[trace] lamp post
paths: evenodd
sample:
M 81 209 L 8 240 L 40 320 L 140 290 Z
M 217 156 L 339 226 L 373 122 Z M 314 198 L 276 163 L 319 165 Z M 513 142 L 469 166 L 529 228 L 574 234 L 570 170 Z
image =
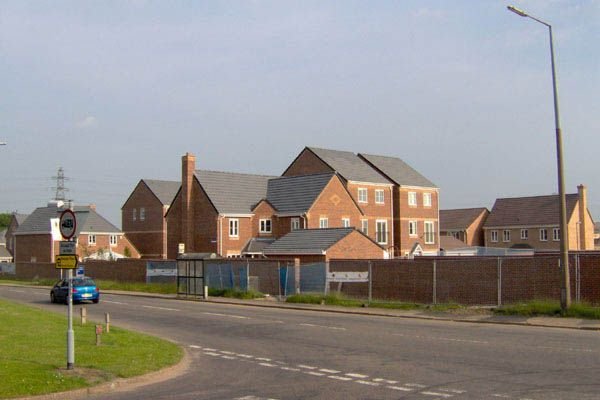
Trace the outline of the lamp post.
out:
M 568 233 L 566 211 L 566 198 L 564 184 L 562 136 L 559 115 L 557 81 L 556 76 L 552 29 L 551 25 L 526 13 L 526 12 L 513 6 L 507 6 L 508 10 L 522 17 L 529 18 L 548 27 L 549 31 L 552 79 L 553 87 L 554 113 L 555 120 L 557 159 L 558 181 L 558 185 L 560 204 L 560 257 L 562 270 L 561 291 L 561 308 L 564 313 L 571 305 L 569 268 L 568 243 Z

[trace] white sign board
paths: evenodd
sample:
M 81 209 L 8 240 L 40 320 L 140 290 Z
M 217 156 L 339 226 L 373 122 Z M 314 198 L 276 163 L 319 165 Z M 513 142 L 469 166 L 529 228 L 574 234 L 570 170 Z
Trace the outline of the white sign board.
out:
M 330 282 L 369 282 L 369 272 L 355 272 L 357 271 L 345 272 L 340 271 L 336 272 L 327 272 L 327 280 Z
M 59 224 L 59 229 L 61 234 L 65 240 L 71 239 L 74 235 L 76 231 L 76 220 L 75 215 L 72 210 L 66 209 L 61 214 Z
M 61 241 L 59 247 L 59 254 L 64 255 L 72 255 L 76 254 L 76 242 L 72 241 Z

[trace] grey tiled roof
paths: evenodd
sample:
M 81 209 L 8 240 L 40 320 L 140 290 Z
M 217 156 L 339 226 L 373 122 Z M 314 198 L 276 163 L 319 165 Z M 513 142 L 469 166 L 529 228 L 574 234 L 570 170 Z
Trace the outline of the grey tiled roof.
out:
M 242 254 L 262 254 L 263 250 L 275 241 L 275 239 L 269 238 L 251 238 L 246 245 L 242 251 Z
M 330 181 L 334 173 L 319 174 L 276 178 L 268 181 L 267 199 L 276 210 L 281 213 L 300 214 L 308 211 L 324 188 Z
M 121 231 L 115 226 L 95 211 L 88 208 L 86 209 L 82 207 L 79 211 L 77 207 L 75 209 L 75 214 L 77 222 L 77 229 L 76 236 L 81 232 L 100 233 L 120 233 Z
M 6 244 L 6 234 L 7 230 L 5 229 L 1 230 L 0 231 L 0 244 Z
M 461 229 L 466 229 L 484 212 L 488 210 L 485 208 L 468 208 L 464 209 L 458 209 L 440 210 L 439 213 L 440 230 Z
M 146 179 L 142 179 L 142 180 L 154 194 L 159 200 L 163 205 L 170 205 L 178 191 L 181 186 L 181 182 L 175 181 L 154 180 Z
M 363 154 L 362 153 L 358 155 L 367 161 L 392 181 L 398 185 L 405 186 L 410 186 L 434 188 L 437 186 L 409 165 L 399 158 L 393 157 L 373 155 Z
M 50 220 L 54 218 L 59 218 L 61 213 L 64 209 L 51 204 L 50 206 L 38 208 L 33 212 L 29 216 L 19 227 L 15 233 L 17 234 L 30 233 L 51 234 L 51 229 Z M 76 220 L 76 235 L 83 231 L 84 232 L 120 233 L 120 230 L 96 212 L 87 206 L 76 206 L 74 209 Z
M 48 206 L 46 207 L 40 207 L 35 209 L 19 226 L 15 233 L 17 234 L 22 233 L 50 233 L 51 231 L 50 219 L 59 217 L 58 207 L 54 206 Z
M 324 149 L 312 147 L 306 147 L 327 164 L 335 171 L 345 179 L 351 181 L 369 183 L 388 184 L 392 183 L 352 152 Z
M 559 225 L 560 221 L 559 202 L 559 195 L 543 196 L 507 198 L 497 199 L 483 227 L 524 226 Z M 566 194 L 567 220 L 572 214 L 578 201 L 578 194 Z
M 200 170 L 196 170 L 195 175 L 198 180 L 219 213 L 224 214 L 250 214 L 252 209 L 258 202 L 266 197 L 268 180 L 276 177 L 270 176 L 223 172 Z
M 0 259 L 12 259 L 13 257 L 8 250 L 4 246 L 0 246 Z
M 467 244 L 460 240 L 452 236 L 442 235 L 440 237 L 440 248 L 444 250 L 449 250 L 468 247 Z
M 15 213 L 14 215 L 13 213 L 15 220 L 16 218 L 17 225 L 20 225 L 28 218 L 29 214 L 21 214 Z
M 328 229 L 306 229 L 296 230 L 289 233 L 277 240 L 269 246 L 264 249 L 264 255 L 295 254 L 321 254 L 355 230 L 354 228 L 330 228 Z

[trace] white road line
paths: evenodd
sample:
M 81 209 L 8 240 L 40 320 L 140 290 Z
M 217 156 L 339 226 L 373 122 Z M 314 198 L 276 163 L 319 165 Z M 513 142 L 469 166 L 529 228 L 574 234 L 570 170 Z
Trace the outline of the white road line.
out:
M 586 349 L 568 348 L 564 348 L 548 346 L 531 346 L 534 348 L 544 349 L 548 349 L 556 351 L 580 352 L 591 353 L 596 352 L 596 350 L 590 349 Z
M 362 380 L 359 380 L 355 381 L 355 382 L 360 384 L 372 386 L 380 386 L 380 384 L 375 382 L 366 381 Z
M 209 348 L 205 348 L 206 351 L 214 352 L 218 351 L 217 349 Z
M 222 355 L 217 353 L 211 352 L 206 352 L 203 354 L 209 355 L 215 357 L 219 357 Z
M 324 369 L 319 369 L 320 372 L 322 372 L 330 374 L 336 374 L 340 373 L 340 371 L 328 369 L 326 369 L 322 368 Z
M 300 365 L 297 365 L 297 367 L 305 369 L 314 370 L 318 368 L 319 367 L 311 366 L 302 364 L 298 364 Z
M 264 361 L 269 362 L 273 360 L 269 358 L 260 357 L 256 357 L 256 360 L 260 361 Z
M 395 386 L 391 385 L 386 387 L 393 390 L 409 392 L 415 390 L 411 388 L 408 388 L 400 386 Z
M 492 394 L 493 397 L 504 398 L 511 398 L 511 396 L 503 394 Z
M 446 398 L 453 397 L 453 394 L 434 392 L 428 391 L 424 391 L 419 393 L 425 395 L 436 396 Z
M 366 375 L 355 373 L 347 373 L 344 375 L 354 378 L 359 378 L 361 379 L 368 378 L 368 375 Z
M 207 315 L 220 316 L 232 318 L 243 319 L 249 319 L 249 317 L 236 315 L 224 314 L 219 313 L 203 312 L 203 314 Z
M 287 371 L 297 372 L 302 371 L 298 368 L 289 367 L 285 366 L 281 366 L 280 369 Z
M 190 348 L 198 349 L 202 349 L 202 348 L 201 346 L 193 345 L 189 345 Z
M 344 381 L 349 381 L 353 380 L 352 378 L 343 376 L 335 375 L 331 375 L 327 377 L 329 378 Z
M 126 303 L 116 301 L 104 300 L 103 300 L 104 303 L 116 304 L 123 305 L 129 305 Z
M 447 392 L 457 394 L 462 394 L 466 392 L 467 391 L 461 390 L 453 389 L 449 388 L 451 389 L 437 389 L 443 392 Z
M 324 376 L 325 374 L 317 372 L 311 371 L 304 371 L 302 372 L 309 375 L 318 376 Z
M 299 326 L 315 327 L 327 329 L 336 330 L 341 330 L 345 331 L 347 329 L 342 327 L 326 326 L 313 324 L 305 323 L 300 323 Z
M 12 289 L 8 289 L 8 291 L 12 292 L 21 293 L 25 293 L 25 291 L 21 290 Z
M 237 353 L 235 355 L 239 357 L 249 359 L 250 359 L 255 357 L 250 355 Z
M 414 383 L 406 383 L 403 385 L 410 387 L 423 388 L 427 387 L 425 385 Z
M 269 367 L 277 367 L 277 365 L 275 364 L 273 364 L 265 362 L 261 362 L 260 364 L 259 362 L 259 365 Z
M 441 337 L 436 337 L 417 335 L 410 335 L 406 334 L 394 333 L 393 336 L 407 337 L 412 338 L 433 340 L 444 341 L 459 342 L 464 343 L 487 344 L 490 342 L 486 341 L 472 340 Z
M 154 309 L 168 311 L 176 311 L 178 312 L 182 310 L 177 309 L 162 307 L 150 306 L 144 305 L 142 306 L 143 308 Z
M 221 355 L 221 358 L 231 360 L 235 360 L 236 358 L 236 357 L 225 355 Z
M 386 383 L 392 385 L 399 383 L 397 382 L 399 381 L 390 380 L 379 378 L 373 378 L 375 379 L 371 379 L 375 382 Z

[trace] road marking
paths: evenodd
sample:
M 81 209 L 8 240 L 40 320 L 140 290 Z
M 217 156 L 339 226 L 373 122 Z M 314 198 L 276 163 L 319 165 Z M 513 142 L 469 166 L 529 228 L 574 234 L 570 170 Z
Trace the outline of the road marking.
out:
M 428 395 L 432 396 L 436 396 L 446 398 L 453 397 L 453 394 L 435 392 L 427 391 L 422 391 L 424 392 L 420 392 L 420 394 Z
M 277 365 L 275 364 L 273 364 L 265 362 L 261 362 L 260 364 L 259 362 L 259 365 L 269 367 L 277 367 Z
M 343 376 L 335 375 L 331 375 L 327 377 L 329 378 L 344 381 L 351 381 L 352 379 L 353 378 Z
M 386 387 L 393 390 L 409 392 L 414 390 L 415 389 L 409 388 L 408 388 L 400 386 L 388 386 Z
M 243 358 L 250 359 L 255 357 L 250 355 L 244 354 L 236 353 L 237 356 Z
M 595 350 L 589 349 L 565 348 L 548 346 L 533 346 L 531 347 L 542 349 L 548 349 L 556 351 L 581 352 L 590 353 L 596 352 Z
M 205 348 L 206 351 L 209 351 L 214 352 L 219 351 L 217 349 L 209 348 Z
M 222 358 L 230 360 L 235 360 L 236 358 L 236 357 L 225 355 L 221 355 L 221 359 Z
M 420 388 L 424 388 L 427 386 L 415 383 L 405 383 L 404 385 L 406 386 Z
M 366 375 L 355 373 L 347 373 L 344 375 L 354 378 L 362 378 L 360 379 L 368 378 L 368 375 Z
M 305 323 L 300 323 L 299 326 L 315 327 L 327 329 L 336 330 L 341 330 L 345 331 L 347 329 L 342 327 L 326 326 L 313 324 Z
M 321 372 L 332 374 L 336 374 L 340 373 L 340 371 L 328 369 L 326 369 L 322 368 L 324 369 L 319 369 L 320 373 Z
M 300 368 L 306 369 L 313 370 L 317 369 L 318 367 L 311 366 L 302 364 L 298 364 L 300 365 L 296 365 Z
M 386 383 L 392 385 L 399 383 L 397 382 L 399 381 L 390 380 L 379 378 L 374 378 L 373 381 L 375 382 L 379 382 Z
M 204 354 L 216 357 L 220 357 L 222 355 L 217 353 L 211 352 L 205 352 Z
M 202 348 L 201 346 L 193 345 L 188 346 L 191 348 L 198 349 L 202 349 Z
M 318 376 L 324 376 L 325 374 L 317 372 L 311 371 L 304 371 L 302 372 L 309 375 Z
M 104 300 L 103 300 L 103 302 L 107 303 L 123 305 L 129 305 L 126 303 L 116 301 Z
M 269 362 L 273 360 L 269 358 L 267 358 L 261 357 L 257 357 L 256 360 L 260 361 L 264 361 Z
M 26 292 L 22 290 L 10 289 L 9 290 L 10 292 L 23 293 L 24 293 Z
M 462 394 L 466 392 L 464 390 L 450 389 L 439 389 L 440 391 L 452 393 L 457 394 Z
M 411 335 L 398 333 L 394 333 L 393 336 L 407 337 L 412 338 L 433 340 L 446 341 L 465 343 L 485 344 L 489 344 L 489 342 L 487 341 L 474 340 L 462 339 L 451 338 L 441 337 L 436 337 L 417 335 Z
M 357 380 L 356 383 L 363 384 L 363 385 L 376 386 L 380 386 L 380 383 L 373 382 L 361 380 Z
M 176 309 L 163 307 L 159 307 L 153 306 L 144 305 L 142 306 L 143 308 L 154 309 L 168 311 L 180 311 L 182 310 Z
M 493 397 L 504 398 L 511 398 L 511 396 L 503 394 L 492 394 Z
M 225 314 L 219 313 L 203 312 L 203 314 L 207 315 L 220 316 L 233 318 L 242 319 L 249 319 L 249 317 L 236 315 Z
M 287 371 L 297 372 L 302 371 L 298 368 L 289 367 L 285 366 L 281 366 L 280 369 Z

